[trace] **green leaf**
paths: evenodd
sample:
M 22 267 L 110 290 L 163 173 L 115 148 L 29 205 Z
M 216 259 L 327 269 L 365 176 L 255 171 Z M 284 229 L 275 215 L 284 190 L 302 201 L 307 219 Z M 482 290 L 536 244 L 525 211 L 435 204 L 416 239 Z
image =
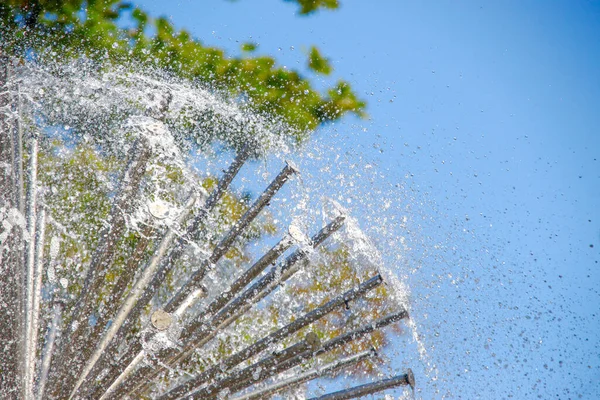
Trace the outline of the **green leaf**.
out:
M 244 43 L 241 47 L 242 51 L 247 52 L 252 52 L 256 50 L 258 46 L 256 43 L 249 42 L 248 43 Z
M 297 2 L 300 6 L 299 14 L 303 15 L 307 15 L 316 12 L 320 8 L 324 8 L 332 10 L 339 8 L 339 4 L 338 0 L 287 0 L 290 1 Z
M 310 50 L 309 57 L 309 61 L 308 65 L 310 69 L 316 72 L 321 74 L 328 75 L 332 72 L 333 69 L 330 63 L 330 60 L 324 57 L 315 46 L 312 46 Z

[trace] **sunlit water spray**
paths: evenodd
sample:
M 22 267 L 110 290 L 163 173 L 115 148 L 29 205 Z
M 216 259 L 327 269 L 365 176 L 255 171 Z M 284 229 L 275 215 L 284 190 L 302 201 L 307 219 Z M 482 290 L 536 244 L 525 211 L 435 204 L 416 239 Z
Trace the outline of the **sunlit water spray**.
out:
M 151 252 L 158 251 L 161 232 L 169 232 L 186 246 L 166 281 L 150 302 L 151 308 L 169 307 L 172 294 L 186 287 L 196 265 L 206 265 L 205 289 L 198 288 L 172 315 L 177 320 L 160 332 L 147 311 L 140 316 L 145 332 L 137 359 L 141 371 L 154 361 L 144 355 L 171 349 L 184 351 L 179 337 L 193 319 L 187 311 L 204 312 L 250 264 L 272 247 L 283 233 L 288 238 L 284 257 L 300 250 L 309 264 L 327 268 L 333 256 L 354 268 L 335 293 L 314 289 L 315 270 L 300 268 L 296 276 L 268 297 L 257 307 L 237 317 L 244 323 L 225 327 L 202 350 L 193 352 L 204 369 L 248 344 L 249 334 L 268 335 L 277 326 L 305 311 L 307 306 L 296 293 L 306 291 L 310 310 L 360 282 L 373 271 L 380 273 L 387 285 L 385 299 L 369 295 L 337 315 L 333 322 L 314 326 L 326 340 L 328 330 L 341 324 L 351 330 L 378 313 L 367 304 L 370 298 L 379 299 L 382 310 L 410 309 L 410 294 L 405 271 L 407 247 L 402 231 L 408 222 L 405 214 L 395 214 L 394 199 L 366 184 L 369 175 L 377 168 L 361 159 L 337 156 L 331 166 L 322 151 L 333 152 L 312 141 L 300 148 L 289 139 L 299 133 L 276 117 L 250 112 L 251 106 L 155 71 L 137 74 L 125 69 L 97 70 L 89 62 L 79 61 L 68 65 L 20 66 L 10 87 L 18 87 L 23 103 L 20 113 L 27 137 L 39 130 L 41 153 L 38 198 L 45 210 L 63 212 L 47 219 L 51 231 L 46 283 L 53 288 L 50 292 L 72 306 L 95 255 L 93 247 L 104 239 L 96 237 L 101 229 L 110 229 L 109 204 L 118 200 L 122 171 L 130 167 L 123 162 L 137 153 L 148 153 L 142 161 L 147 163 L 139 194 L 128 208 L 123 208 L 125 232 L 138 238 L 134 254 L 117 261 L 127 270 L 127 257 L 138 257 L 140 264 L 152 263 Z M 231 162 L 232 153 L 248 151 L 262 161 L 245 164 L 217 209 L 198 228 L 204 236 L 200 242 L 186 238 L 187 214 L 209 199 L 225 166 Z M 299 168 L 288 162 L 288 168 L 300 170 L 300 175 L 267 202 L 271 207 L 251 220 L 248 233 L 232 239 L 224 259 L 211 259 L 222 237 L 232 231 L 252 208 L 250 204 L 279 171 L 287 158 L 299 164 Z M 137 393 L 163 393 L 191 377 L 189 369 L 170 368 L 166 359 L 155 364 L 168 369 L 171 381 L 154 389 L 136 387 Z M 83 375 L 61 380 L 75 385 L 69 396 L 96 395 L 88 385 L 96 364 L 74 365 L 84 371 Z M 324 253 L 307 237 L 343 215 L 345 228 L 332 234 Z M 427 362 L 426 346 L 419 338 L 417 324 L 412 320 L 407 324 L 422 360 Z M 91 330 L 102 321 L 102 309 L 80 323 L 69 322 L 73 332 L 88 322 Z M 110 289 L 119 286 L 121 268 L 107 275 L 109 284 L 101 296 L 110 296 Z M 380 203 L 386 212 L 379 216 L 361 212 L 361 204 Z M 52 368 L 45 383 L 53 397 L 63 389 L 53 383 Z M 3 218 L 8 221 L 24 221 L 21 214 L 6 209 Z M 103 398 L 128 394 L 113 383 Z M 270 346 L 271 351 L 282 351 L 293 342 L 288 339 Z M 127 287 L 146 273 L 141 268 L 132 275 Z M 335 185 L 321 177 L 335 171 Z M 311 361 L 321 369 L 332 359 Z M 288 273 L 274 269 L 276 280 Z M 102 351 L 97 350 L 94 361 L 102 360 Z M 289 226 L 301 234 L 285 234 Z M 47 304 L 43 318 L 48 319 L 51 310 Z M 125 174 L 125 185 L 136 177 Z M 204 290 L 205 298 L 199 301 L 196 297 Z M 277 378 L 265 381 L 277 385 Z M 283 321 L 272 319 L 277 313 Z M 257 280 L 268 276 L 264 271 Z
M 420 221 L 430 219 L 431 206 L 419 191 L 411 187 L 409 174 L 378 170 L 377 163 L 364 154 L 343 145 L 354 140 L 345 133 L 340 133 L 334 128 L 326 128 L 324 133 L 320 135 L 300 151 L 300 164 L 305 172 L 304 179 L 312 183 L 304 188 L 311 193 L 305 197 L 313 204 L 320 204 L 325 213 L 343 211 L 348 217 L 344 230 L 338 234 L 338 240 L 347 244 L 352 248 L 352 256 L 359 265 L 373 265 L 384 275 L 388 287 L 392 288 L 391 294 L 397 302 L 411 308 L 412 294 L 408 284 L 414 275 L 418 275 L 422 268 L 431 269 L 436 266 L 423 263 L 422 254 L 416 254 L 424 247 L 436 254 L 440 251 L 435 248 L 438 244 L 424 237 L 420 231 Z M 415 369 L 415 360 L 419 361 L 422 384 L 428 386 L 428 391 L 436 393 L 439 377 L 439 372 L 435 360 L 443 349 L 431 350 L 423 338 L 419 317 L 411 318 L 403 324 L 404 340 L 395 340 L 389 351 L 396 360 L 412 360 L 408 363 Z M 359 136 L 363 134 L 361 124 L 353 126 Z M 411 348 L 405 349 L 407 334 L 412 340 Z M 426 316 L 429 310 L 420 309 L 417 314 Z M 421 398 L 418 386 L 417 392 L 407 396 Z M 419 306 L 432 307 L 425 302 L 419 302 Z M 325 193 L 329 194 L 327 198 L 319 197 Z M 412 249 L 416 242 L 420 248 Z

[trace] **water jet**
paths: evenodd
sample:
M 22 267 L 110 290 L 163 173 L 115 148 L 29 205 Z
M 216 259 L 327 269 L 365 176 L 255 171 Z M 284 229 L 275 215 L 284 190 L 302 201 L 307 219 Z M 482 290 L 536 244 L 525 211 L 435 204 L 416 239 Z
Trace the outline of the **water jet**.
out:
M 314 258 L 328 239 L 342 229 L 348 217 L 339 211 L 309 239 L 302 227 L 291 224 L 279 241 L 250 264 L 251 255 L 237 255 L 257 232 L 269 228 L 261 218 L 287 182 L 300 172 L 289 160 L 252 204 L 238 199 L 230 186 L 244 165 L 280 141 L 269 122 L 254 118 L 246 134 L 254 140 L 229 146 L 237 151 L 232 163 L 207 187 L 190 164 L 189 151 L 193 145 L 185 141 L 186 124 L 176 119 L 189 107 L 218 112 L 216 124 L 221 129 L 239 127 L 240 113 L 230 106 L 219 106 L 209 93 L 180 83 L 128 73 L 113 81 L 101 75 L 114 73 L 89 69 L 84 76 L 51 73 L 31 63 L 15 64 L 4 58 L 1 68 L 3 172 L 1 182 L 2 249 L 2 344 L 11 350 L 2 356 L 3 396 L 26 399 L 94 399 L 154 397 L 162 399 L 222 397 L 243 399 L 269 396 L 370 360 L 376 362 L 376 349 L 336 354 L 347 345 L 357 345 L 367 336 L 409 316 L 403 304 L 382 318 L 373 319 L 368 311 L 359 316 L 353 304 L 363 304 L 366 311 L 384 281 L 378 270 L 358 273 L 316 305 L 285 310 L 269 305 L 274 312 L 291 312 L 291 321 L 265 324 L 242 338 L 236 333 L 273 293 L 279 293 L 314 263 Z M 411 371 L 404 375 L 329 395 L 333 398 L 375 392 L 403 384 L 415 386 Z M 102 134 L 88 132 L 86 116 L 111 102 L 116 118 L 107 121 Z M 338 328 L 327 318 L 343 311 L 366 323 L 357 327 Z M 236 272 L 214 287 L 206 283 L 210 275 L 227 267 L 236 267 Z M 158 93 L 141 93 L 129 89 L 153 79 Z M 219 350 L 215 339 L 238 341 L 228 350 Z M 80 215 L 59 214 L 60 207 L 81 207 Z M 233 205 L 236 216 L 224 215 L 223 203 Z M 68 125 L 80 134 L 55 134 Z M 304 373 L 302 365 L 329 363 Z M 74 193 L 50 181 L 76 185 Z M 74 80 L 82 86 L 76 96 L 72 93 Z M 84 171 L 76 178 L 69 178 L 72 169 Z M 40 326 L 42 320 L 48 328 L 46 336 Z M 288 371 L 296 371 L 296 378 L 287 378 Z M 56 271 L 63 275 L 56 284 Z M 338 334 L 326 333 L 328 326 Z

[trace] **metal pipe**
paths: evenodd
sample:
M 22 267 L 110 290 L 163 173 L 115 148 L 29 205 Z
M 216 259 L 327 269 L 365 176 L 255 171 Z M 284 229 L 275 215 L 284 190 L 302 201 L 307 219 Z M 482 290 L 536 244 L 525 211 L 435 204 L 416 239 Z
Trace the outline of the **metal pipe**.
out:
M 0 52 L 0 203 L 12 217 L 13 221 L 5 219 L 0 226 L 0 284 L 2 288 L 0 292 L 0 327 L 0 342 L 5 344 L 3 355 L 0 359 L 0 368 L 2 375 L 0 382 L 0 391 L 7 396 L 18 396 L 23 393 L 23 385 L 26 378 L 25 360 L 26 346 L 25 293 L 26 279 L 24 268 L 25 260 L 23 256 L 25 224 L 21 225 L 17 220 L 21 220 L 24 214 L 23 183 L 23 173 L 21 109 L 21 100 L 18 87 L 16 100 L 12 94 L 10 86 L 12 78 L 11 58 Z
M 232 393 L 240 391 L 258 382 L 269 378 L 280 373 L 290 369 L 314 357 L 316 357 L 340 347 L 348 343 L 358 339 L 376 330 L 408 317 L 408 313 L 403 309 L 400 311 L 390 314 L 375 321 L 367 323 L 353 330 L 329 340 L 323 344 L 320 348 L 315 351 L 307 351 L 287 360 L 283 360 L 278 363 L 269 370 L 263 370 L 258 375 L 258 379 L 242 381 L 242 380 L 230 388 Z
M 388 315 L 377 320 L 366 324 L 356 329 L 325 342 L 317 351 L 306 351 L 286 360 L 280 360 L 268 369 L 262 369 L 250 379 L 239 379 L 237 383 L 228 387 L 231 393 L 237 392 L 277 374 L 296 366 L 308 360 L 313 357 L 316 357 L 348 343 L 376 330 L 408 317 L 408 313 L 404 309 Z
M 199 229 L 210 212 L 222 197 L 229 185 L 250 155 L 251 151 L 250 145 L 246 145 L 236 156 L 229 168 L 224 173 L 217 186 L 210 194 L 208 198 L 190 224 L 184 235 L 178 239 L 173 249 L 167 254 L 168 245 L 174 237 L 167 237 L 175 232 L 168 231 L 157 251 L 146 270 L 151 267 L 155 271 L 149 284 L 147 284 L 138 302 L 138 306 L 131 311 L 130 320 L 137 319 L 143 308 L 152 298 L 177 260 L 181 255 L 188 240 L 197 241 Z M 88 391 L 80 390 L 81 393 L 103 393 L 129 364 L 134 358 L 136 354 L 132 351 L 127 352 L 125 356 L 116 361 L 118 352 L 118 346 L 112 346 L 102 354 L 102 358 L 90 372 L 88 381 L 84 382 Z M 109 369 L 100 381 L 91 386 L 89 380 L 93 379 L 106 368 Z M 130 345 L 130 349 L 142 348 L 138 340 Z M 159 266 L 157 271 L 154 266 Z M 123 333 L 126 333 L 124 328 Z
M 128 370 L 129 366 L 136 363 L 135 359 L 146 355 L 140 340 L 134 340 L 122 357 L 112 360 L 106 360 L 103 364 L 105 367 L 106 371 L 99 367 L 99 362 L 88 376 L 98 380 L 95 382 L 86 382 L 86 390 L 83 390 L 84 385 L 82 385 L 75 398 L 81 399 L 92 398 L 110 398 L 109 394 L 113 393 L 128 374 Z
M 197 320 L 205 320 L 211 317 L 221 309 L 243 289 L 247 285 L 259 275 L 267 266 L 271 264 L 297 241 L 296 237 L 300 236 L 299 229 L 292 225 L 288 228 L 288 233 L 275 245 L 230 285 L 228 289 L 222 293 L 215 299 L 203 310 L 194 318 Z
M 217 334 L 225 329 L 243 315 L 251 308 L 251 303 L 239 309 L 234 315 L 232 315 L 211 331 L 209 331 L 206 335 L 202 335 L 202 340 L 197 347 L 189 346 L 189 349 L 186 345 L 187 350 L 183 352 L 179 352 L 173 349 L 169 349 L 167 354 L 161 354 L 161 358 L 164 358 L 168 360 L 169 365 L 177 364 L 188 358 L 196 350 L 213 339 Z M 132 379 L 136 384 L 130 386 L 125 393 L 134 392 L 134 393 L 143 394 L 147 392 L 153 384 L 152 378 L 164 371 L 165 363 L 155 362 L 143 367 L 136 371 L 136 377 L 143 377 L 146 383 L 140 384 L 138 379 Z
M 132 253 L 128 258 L 125 267 L 119 275 L 118 279 L 107 298 L 110 300 L 104 304 L 104 308 L 103 313 L 99 316 L 92 336 L 95 338 L 94 342 L 97 342 L 97 339 L 104 331 L 108 323 L 115 315 L 118 310 L 125 292 L 133 280 L 141 265 L 140 265 L 150 242 L 150 237 L 154 231 L 153 225 L 146 225 L 141 233 L 135 248 Z
M 51 384 L 48 388 L 49 393 L 60 398 L 68 397 L 80 369 L 75 367 L 74 363 L 88 360 L 95 346 L 89 341 L 90 333 L 93 329 L 88 322 L 89 317 L 97 307 L 101 290 L 107 273 L 114 260 L 118 242 L 126 228 L 125 218 L 132 207 L 142 179 L 145 173 L 148 160 L 151 155 L 151 149 L 146 139 L 138 138 L 132 147 L 129 161 L 121 179 L 119 191 L 113 203 L 108 224 L 100 235 L 100 242 L 92 258 L 80 296 L 77 300 L 72 313 L 70 325 L 66 330 L 62 340 L 66 342 L 60 346 L 61 350 L 53 359 L 51 370 Z
M 201 230 L 200 228 L 208 214 L 214 207 L 221 198 L 241 168 L 250 156 L 252 151 L 252 144 L 247 144 L 239 151 L 229 168 L 225 171 L 223 176 L 218 182 L 217 186 L 210 194 L 208 198 L 196 217 L 194 219 L 187 230 L 186 239 L 194 242 L 198 241 Z
M 11 72 L 10 67 L 10 58 L 0 53 L 0 140 L 0 160 L 3 169 L 11 165 L 14 158 L 12 153 L 15 143 L 10 139 L 14 136 L 11 133 L 10 119 L 11 101 L 9 86 Z M 12 174 L 8 170 L 0 173 L 0 185 L 3 189 L 1 194 L 5 201 L 12 200 L 11 203 L 14 203 L 14 196 L 11 200 L 8 194 L 14 194 L 14 191 L 9 189 L 13 186 Z
M 303 340 L 281 351 L 264 358 L 248 367 L 234 372 L 228 376 L 194 392 L 194 394 L 197 398 L 208 399 L 217 396 L 219 392 L 232 386 L 241 381 L 251 380 L 257 372 L 270 369 L 277 364 L 290 358 L 307 351 L 315 351 L 321 344 L 317 335 L 310 331 Z M 159 397 L 159 400 L 173 400 L 177 398 L 168 394 Z
M 198 291 L 202 288 L 200 283 L 208 270 L 214 266 L 225 254 L 236 239 L 241 233 L 270 201 L 275 194 L 285 183 L 293 173 L 297 173 L 297 169 L 292 164 L 288 162 L 284 168 L 255 202 L 217 245 L 208 259 L 204 261 L 188 281 L 168 303 L 164 308 L 166 312 L 181 316 L 187 308 L 195 301 L 198 296 Z M 133 353 L 129 351 L 128 355 L 130 358 Z
M 314 355 L 318 356 L 360 338 L 365 335 L 371 333 L 376 330 L 409 317 L 406 310 L 402 309 L 398 311 L 381 318 L 377 320 L 363 325 L 358 328 L 336 337 L 326 342 Z
M 25 241 L 25 305 L 24 309 L 25 321 L 25 358 L 24 362 L 25 370 L 25 378 L 23 386 L 23 399 L 33 399 L 33 394 L 35 363 L 35 348 L 33 348 L 33 316 L 31 312 L 33 308 L 35 285 L 35 258 L 36 224 L 37 220 L 36 215 L 37 191 L 37 166 L 38 144 L 37 135 L 33 133 L 30 143 L 30 154 L 29 163 L 27 167 L 27 182 L 26 215 L 26 221 L 28 237 Z
M 49 296 L 48 303 L 54 303 L 53 308 L 53 316 L 49 326 L 42 351 L 42 360 L 39 373 L 39 378 L 36 384 L 35 391 L 36 399 L 41 400 L 45 398 L 44 393 L 53 355 L 60 332 L 62 321 L 62 313 L 64 309 L 64 304 L 62 300 L 53 301 L 57 290 L 55 283 L 55 277 L 49 278 Z M 51 248 L 55 246 L 51 243 L 49 267 L 54 268 L 58 265 L 58 247 L 55 251 Z M 50 216 L 46 215 L 45 222 L 51 222 L 52 220 Z
M 317 369 L 313 369 L 306 372 L 250 393 L 229 399 L 232 400 L 251 400 L 268 397 L 287 389 L 295 387 L 301 384 L 319 377 L 337 372 L 365 360 L 377 356 L 376 351 L 372 349 L 342 359 L 325 365 Z M 194 398 L 194 392 L 189 396 L 185 398 Z
M 36 389 L 36 399 L 41 400 L 44 398 L 44 392 L 49 370 L 55 343 L 60 330 L 61 318 L 62 311 L 64 307 L 61 302 L 55 302 L 54 307 L 54 313 L 49 332 L 46 338 L 44 347 L 42 353 L 42 360 L 39 380 Z
M 42 206 L 37 214 L 35 241 L 34 246 L 35 253 L 34 258 L 33 279 L 32 302 L 30 311 L 30 330 L 29 345 L 30 351 L 29 356 L 31 357 L 28 364 L 27 378 L 31 396 L 33 399 L 35 390 L 35 380 L 37 368 L 36 363 L 36 359 L 38 343 L 39 322 L 42 281 L 43 257 L 46 222 L 46 214 L 45 210 Z
M 211 256 L 201 264 L 198 269 L 172 299 L 168 302 L 164 308 L 166 312 L 175 314 L 179 318 L 185 311 L 196 299 L 198 290 L 201 288 L 200 283 L 209 269 L 213 268 L 214 266 L 228 250 L 234 241 L 251 222 L 270 201 L 277 192 L 287 181 L 292 174 L 297 173 L 297 170 L 289 161 L 284 168 L 240 219 L 219 243 L 215 248 Z M 259 262 L 259 267 L 264 268 L 269 260 L 276 258 L 274 255 L 283 253 L 286 250 L 276 249 L 271 253 L 266 255 L 267 258 Z M 133 357 L 133 352 L 128 352 L 128 358 Z M 182 338 L 187 337 L 184 331 Z
M 12 165 L 14 177 L 15 197 L 15 206 L 22 214 L 24 211 L 24 186 L 23 178 L 24 174 L 23 167 L 23 128 L 21 119 L 22 107 L 20 91 L 19 85 L 17 86 L 16 111 L 17 117 L 15 120 L 15 125 L 13 131 L 13 163 Z
M 376 393 L 384 390 L 401 386 L 409 386 L 414 389 L 415 382 L 412 370 L 408 369 L 406 374 L 395 376 L 391 378 L 342 390 L 317 397 L 312 398 L 309 400 L 343 400 L 352 399 Z
M 300 262 L 306 259 L 308 252 L 304 249 L 300 248 L 286 258 L 284 262 L 274 267 L 239 296 L 229 303 L 226 308 L 220 311 L 211 323 L 214 326 L 219 325 L 234 314 L 242 307 L 258 303 L 254 300 L 262 291 L 266 290 L 270 293 L 285 280 L 284 278 L 287 271 L 293 268 Z M 340 216 L 323 228 L 312 238 L 311 244 L 314 249 L 333 233 L 339 229 L 343 224 L 345 217 Z M 196 332 L 203 326 L 203 321 L 196 319 L 194 322 L 186 327 L 182 333 L 182 337 L 193 337 L 191 332 Z M 205 332 L 198 332 L 193 336 L 204 336 Z M 288 278 L 292 275 L 287 275 Z
M 121 179 L 119 190 L 114 202 L 106 229 L 100 234 L 101 242 L 98 246 L 88 270 L 82 291 L 73 311 L 71 326 L 78 325 L 79 329 L 71 336 L 71 340 L 77 339 L 78 333 L 88 325 L 85 321 L 97 306 L 97 298 L 110 264 L 112 264 L 118 241 L 126 228 L 125 217 L 132 207 L 142 179 L 145 173 L 148 160 L 151 155 L 151 148 L 145 139 L 140 138 L 134 143 L 126 169 Z
M 273 289 L 284 281 L 280 278 L 281 272 L 293 268 L 295 264 L 306 259 L 307 253 L 304 249 L 298 249 L 279 265 L 274 267 L 241 295 L 230 303 L 207 323 L 199 318 L 183 329 L 181 337 L 190 338 L 184 346 L 184 350 L 180 352 L 173 349 L 166 349 L 157 357 L 163 365 L 140 367 L 132 378 L 137 384 L 138 388 L 132 390 L 136 392 L 145 391 L 148 385 L 146 382 L 152 382 L 152 379 L 165 370 L 164 365 L 174 365 L 189 357 L 198 348 L 209 342 L 221 331 L 235 321 L 256 303 L 254 297 L 266 287 L 273 284 Z M 314 235 L 310 243 L 315 248 L 343 225 L 344 217 L 339 216 Z M 143 386 L 140 390 L 139 386 Z
M 265 287 L 262 290 L 257 296 L 252 299 L 252 303 L 256 304 L 271 293 L 280 286 L 281 283 L 286 281 L 302 268 L 303 265 L 299 262 L 297 262 L 289 268 L 281 271 L 279 271 L 279 277 L 276 281 L 271 282 Z M 325 240 L 342 226 L 345 220 L 345 216 L 340 215 L 313 237 L 311 241 L 312 248 L 315 249 Z M 303 252 L 301 261 L 305 261 L 307 256 L 307 252 Z
M 23 229 L 16 224 L 5 224 L 5 219 L 0 226 L 0 284 L 2 288 L 0 293 L 0 342 L 5 344 L 3 354 L 0 358 L 0 370 L 2 370 L 2 379 L 0 379 L 0 392 L 10 397 L 17 397 L 21 391 L 24 375 L 24 347 L 25 343 L 23 334 L 24 324 L 23 303 L 24 293 L 23 258 L 22 254 L 23 242 Z M 15 130 L 11 124 L 11 113 L 14 103 L 11 98 L 9 84 L 11 80 L 11 59 L 0 51 L 0 204 L 8 210 L 14 209 L 19 210 L 19 217 L 24 214 L 22 196 L 22 186 L 15 188 L 16 177 L 14 173 L 18 170 L 22 171 L 22 148 L 16 149 L 21 143 L 21 138 L 17 137 L 19 130 Z
M 194 292 L 198 290 L 201 282 L 206 274 L 225 254 L 236 239 L 241 233 L 270 201 L 277 192 L 285 183 L 293 173 L 297 173 L 297 169 L 289 162 L 284 168 L 267 188 L 254 203 L 235 224 L 222 240 L 218 243 L 210 257 L 202 263 L 200 267 L 194 272 L 188 281 L 171 299 L 163 309 L 167 312 L 182 315 L 190 302 L 190 298 L 194 298 Z
M 132 361 L 110 386 L 101 396 L 99 399 L 102 400 L 113 398 L 117 398 L 118 399 L 122 398 L 119 393 L 115 393 L 118 389 L 122 389 L 122 385 L 126 378 L 131 375 L 136 366 L 143 360 L 146 355 L 144 351 L 140 351 L 134 358 Z
M 99 373 L 104 367 L 107 360 L 116 355 L 117 348 L 116 344 L 112 346 L 112 351 L 106 352 L 107 348 L 117 339 L 125 336 L 130 324 L 137 318 L 142 310 L 154 295 L 154 288 L 151 282 L 155 277 L 163 256 L 168 250 L 176 234 L 173 227 L 169 227 L 157 250 L 137 281 L 129 292 L 112 321 L 112 323 L 97 346 L 95 351 L 89 359 L 74 388 L 72 394 L 76 393 L 80 386 L 85 382 L 87 377 L 94 368 L 96 363 L 100 363 L 96 369 Z M 182 223 L 195 203 L 196 198 L 193 193 L 187 200 L 183 210 L 177 220 L 177 224 Z M 96 374 L 93 374 L 89 377 L 93 378 Z
M 134 375 L 129 379 L 128 384 L 120 388 L 119 394 L 123 395 L 131 392 L 141 394 L 147 392 L 154 382 L 151 380 L 165 370 L 167 365 L 173 365 L 182 361 L 191 355 L 198 347 L 187 345 L 182 353 L 175 349 L 166 349 L 148 362 L 148 365 L 143 366 L 135 371 Z M 251 307 L 248 305 L 224 321 L 217 327 L 205 335 L 202 335 L 202 340 L 198 346 L 202 346 L 214 338 L 221 331 L 237 320 L 240 317 Z M 133 349 L 133 354 L 136 351 L 144 351 L 140 348 L 138 349 Z
M 249 346 L 222 361 L 219 365 L 215 365 L 188 381 L 171 390 L 167 395 L 172 398 L 177 395 L 182 396 L 214 378 L 220 372 L 230 369 L 244 361 L 258 354 L 264 350 L 269 346 L 296 332 L 306 326 L 321 318 L 337 308 L 344 305 L 377 287 L 382 283 L 382 277 L 379 275 L 378 275 L 361 284 L 336 297 L 325 304 L 307 313 L 285 326 L 261 339 Z

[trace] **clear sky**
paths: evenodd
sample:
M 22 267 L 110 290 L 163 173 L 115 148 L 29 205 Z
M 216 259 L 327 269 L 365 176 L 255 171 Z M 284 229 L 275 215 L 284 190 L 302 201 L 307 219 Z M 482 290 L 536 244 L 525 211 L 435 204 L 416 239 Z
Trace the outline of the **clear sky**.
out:
M 348 191 L 345 201 L 365 231 L 376 235 L 379 228 L 369 225 L 395 224 L 388 229 L 404 236 L 410 249 L 395 271 L 408 282 L 412 292 L 412 315 L 427 356 L 419 357 L 411 337 L 400 338 L 393 346 L 409 346 L 391 364 L 414 369 L 419 388 L 417 398 L 600 399 L 600 253 L 600 71 L 600 3 L 592 1 L 489 1 L 437 2 L 340 0 L 343 6 L 337 12 L 322 11 L 311 17 L 297 17 L 295 4 L 275 0 L 241 1 L 144 0 L 135 2 L 155 16 L 164 14 L 207 44 L 225 48 L 229 54 L 238 54 L 241 43 L 251 41 L 259 44 L 258 53 L 276 56 L 279 63 L 306 73 L 306 49 L 315 44 L 334 62 L 335 72 L 332 78 L 313 77 L 318 88 L 333 84 L 337 78 L 347 79 L 369 103 L 370 120 L 347 119 L 319 130 L 305 148 L 334 149 L 345 157 L 333 171 L 311 174 L 325 188 L 352 165 L 373 167 L 367 181 Z M 400 212 L 408 218 L 407 228 L 380 218 Z M 323 153 L 320 167 L 335 163 L 335 154 Z M 391 244 L 374 238 L 380 248 Z M 386 201 L 397 203 L 386 209 Z

